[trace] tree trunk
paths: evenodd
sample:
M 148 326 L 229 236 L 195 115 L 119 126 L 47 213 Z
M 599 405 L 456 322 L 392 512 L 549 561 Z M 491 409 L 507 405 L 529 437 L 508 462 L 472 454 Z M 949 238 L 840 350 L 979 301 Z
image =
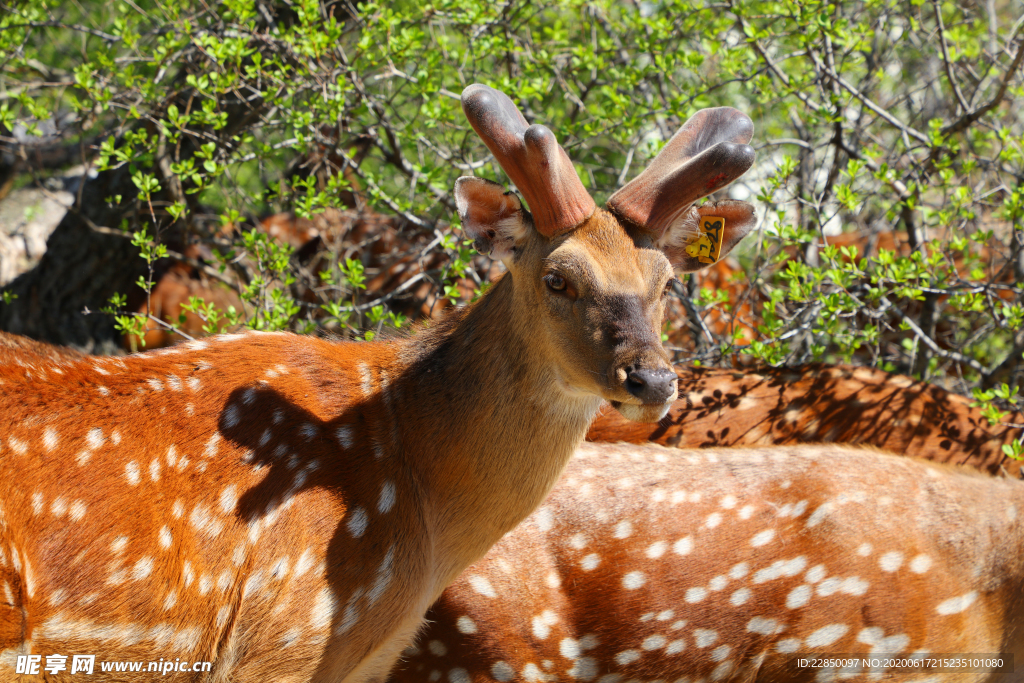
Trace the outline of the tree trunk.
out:
M 111 354 L 120 351 L 119 335 L 114 329 L 112 317 L 98 312 L 114 293 L 127 293 L 140 276 L 146 272 L 146 265 L 128 236 L 108 234 L 90 228 L 87 219 L 95 225 L 112 228 L 120 224 L 128 202 L 111 207 L 106 200 L 112 196 L 135 197 L 136 191 L 126 165 L 118 169 L 101 173 L 93 178 L 83 177 L 84 187 L 68 187 L 79 198 L 48 239 L 46 253 L 37 266 L 19 276 L 4 289 L 17 297 L 8 304 L 0 303 L 0 330 L 21 334 L 39 340 L 73 347 L 91 353 Z

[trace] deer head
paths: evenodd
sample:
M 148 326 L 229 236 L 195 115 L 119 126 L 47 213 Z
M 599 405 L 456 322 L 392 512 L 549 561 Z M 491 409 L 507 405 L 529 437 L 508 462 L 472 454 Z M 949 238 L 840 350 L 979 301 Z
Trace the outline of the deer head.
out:
M 516 285 L 517 310 L 531 311 L 529 337 L 555 362 L 556 380 L 569 395 L 600 395 L 630 420 L 654 422 L 664 416 L 676 397 L 676 378 L 660 341 L 664 296 L 674 280 L 674 270 L 693 271 L 722 258 L 754 225 L 753 207 L 744 202 L 726 201 L 695 207 L 694 202 L 738 178 L 753 162 L 750 119 L 738 111 L 726 108 L 700 111 L 681 128 L 647 170 L 612 196 L 605 210 L 597 208 L 551 131 L 542 125 L 530 125 L 507 96 L 485 85 L 471 85 L 463 91 L 462 102 L 467 118 L 526 200 L 528 210 L 517 195 L 488 180 L 468 176 L 458 179 L 454 193 L 463 228 L 479 250 L 503 261 Z M 713 218 L 702 232 L 701 217 Z

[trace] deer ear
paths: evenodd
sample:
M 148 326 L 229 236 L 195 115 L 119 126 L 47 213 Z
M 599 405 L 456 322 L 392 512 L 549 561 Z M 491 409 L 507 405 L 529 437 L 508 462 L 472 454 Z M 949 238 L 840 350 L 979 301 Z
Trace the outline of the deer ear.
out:
M 670 225 L 656 242 L 678 272 L 690 272 L 702 269 L 726 256 L 756 225 L 755 208 L 748 202 L 728 200 L 718 202 L 708 202 L 698 207 L 691 207 Z
M 467 176 L 456 179 L 455 196 L 458 213 L 466 235 L 472 239 L 477 250 L 497 260 L 505 260 L 512 256 L 516 247 L 528 234 L 529 226 L 519 198 L 512 192 L 505 192 L 501 185 L 482 178 Z

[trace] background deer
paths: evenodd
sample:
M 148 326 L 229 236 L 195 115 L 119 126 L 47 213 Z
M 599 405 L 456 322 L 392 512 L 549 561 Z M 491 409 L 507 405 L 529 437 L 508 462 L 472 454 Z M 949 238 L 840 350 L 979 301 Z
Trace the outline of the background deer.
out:
M 970 407 L 970 401 L 933 385 L 873 369 L 816 365 L 796 368 L 765 368 L 755 372 L 700 368 L 679 370 L 679 395 L 669 415 L 655 426 L 630 423 L 604 408 L 592 425 L 586 439 L 597 442 L 628 441 L 639 443 L 650 441 L 680 448 L 808 443 L 827 441 L 877 446 L 893 452 L 1020 478 L 1022 462 L 1004 456 L 1000 448 L 1020 432 L 1006 425 L 990 426 L 979 410 Z M 427 626 L 394 681 L 419 680 L 445 667 L 494 676 L 490 668 L 514 642 L 519 662 L 536 664 L 517 680 L 566 678 L 539 666 L 549 660 L 545 645 L 535 642 L 532 617 L 544 609 L 520 608 L 518 599 L 526 594 L 529 606 L 548 602 L 577 617 L 599 600 L 573 582 L 551 586 L 552 575 L 534 567 L 562 567 L 564 563 L 547 531 L 550 527 L 542 510 L 496 545 L 481 562 L 467 570 L 428 613 Z M 606 506 L 599 494 L 588 500 L 576 533 L 602 539 L 604 523 L 627 500 L 634 509 L 657 497 L 636 480 L 632 487 L 620 490 Z M 659 593 L 641 595 L 630 593 L 633 611 L 611 612 L 598 607 L 608 629 L 629 630 L 638 614 L 663 614 Z M 568 471 L 552 494 L 546 509 L 562 508 L 580 480 Z M 504 583 L 517 595 L 499 600 L 479 589 L 481 575 Z M 659 519 L 660 532 L 682 538 L 689 533 L 689 520 Z M 618 475 L 591 468 L 590 485 L 614 486 Z M 681 564 L 671 581 L 682 583 L 700 569 Z M 679 653 L 646 652 L 649 667 L 658 656 L 674 661 Z M 606 593 L 628 593 L 625 587 L 613 584 L 601 587 Z M 472 635 L 459 631 L 466 618 L 475 624 Z M 1010 423 L 1024 423 L 1024 415 L 1015 412 L 1008 418 Z M 635 537 L 637 557 L 644 549 L 641 536 Z M 667 458 L 684 457 L 683 453 L 666 452 Z M 442 649 L 451 653 L 444 659 L 437 658 Z
M 628 422 L 613 410 L 602 409 L 588 431 L 587 440 L 598 442 L 653 442 L 682 448 L 830 442 L 871 445 L 894 453 L 925 458 L 935 462 L 962 464 L 990 473 L 1022 478 L 1022 462 L 1003 455 L 1001 447 L 1020 437 L 1024 414 L 1011 412 L 1002 424 L 990 425 L 979 409 L 971 408 L 971 400 L 928 383 L 874 369 L 843 366 L 812 365 L 783 368 L 763 368 L 752 371 L 706 368 L 679 369 L 678 397 L 668 416 L 655 425 Z
M 123 359 L 38 360 L 0 365 L 0 550 L 0 671 L 14 665 L 17 655 L 93 651 L 109 659 L 140 660 L 168 657 L 214 662 L 210 680 L 381 680 L 418 628 L 427 609 L 444 587 L 541 502 L 584 435 L 602 398 L 633 419 L 658 420 L 676 397 L 675 378 L 659 340 L 664 294 L 676 268 L 693 270 L 720 256 L 694 250 L 702 217 L 715 217 L 723 255 L 753 226 L 753 208 L 742 202 L 692 203 L 741 175 L 753 161 L 750 119 L 731 109 L 703 110 L 686 123 L 647 170 L 597 210 L 549 129 L 526 122 L 507 96 L 484 86 L 470 86 L 462 96 L 467 116 L 531 206 L 528 214 L 517 196 L 484 179 L 461 178 L 454 191 L 463 227 L 480 249 L 503 261 L 509 272 L 482 299 L 412 338 L 373 344 L 337 344 L 285 334 L 226 335 Z
M 688 450 L 621 444 L 587 444 L 580 449 L 544 505 L 450 586 L 428 615 L 430 626 L 392 677 L 393 683 L 409 681 L 791 681 L 836 680 L 957 681 L 1021 680 L 1024 630 L 1024 483 L 840 445 Z M 1016 674 L 969 673 L 906 668 L 800 669 L 794 659 L 831 653 L 923 657 L 932 654 L 1013 654 Z

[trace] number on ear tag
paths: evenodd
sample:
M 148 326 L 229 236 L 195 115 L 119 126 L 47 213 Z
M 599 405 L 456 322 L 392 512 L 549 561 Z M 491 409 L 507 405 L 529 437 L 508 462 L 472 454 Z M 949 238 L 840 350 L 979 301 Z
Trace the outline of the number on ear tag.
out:
M 721 217 L 701 216 L 699 239 L 686 247 L 686 252 L 692 257 L 697 258 L 699 262 L 711 264 L 716 262 L 720 259 L 725 219 Z

